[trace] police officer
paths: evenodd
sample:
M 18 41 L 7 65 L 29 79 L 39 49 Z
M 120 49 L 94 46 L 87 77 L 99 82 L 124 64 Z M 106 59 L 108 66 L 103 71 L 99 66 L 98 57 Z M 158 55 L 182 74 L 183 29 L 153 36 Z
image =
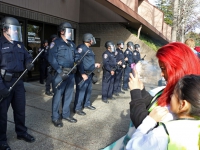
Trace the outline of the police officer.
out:
M 123 41 L 118 41 L 117 46 L 116 53 L 115 57 L 116 55 L 117 68 L 115 72 L 114 87 L 113 95 L 118 96 L 119 96 L 119 93 L 124 94 L 126 93 L 122 91 L 121 88 L 121 83 L 123 71 L 123 68 L 125 68 L 124 55 L 123 51 L 124 43 Z
M 127 48 L 125 52 L 124 51 L 124 55 L 126 63 L 126 68 L 124 70 L 123 85 L 122 89 L 125 91 L 128 91 L 129 73 L 131 73 L 131 64 L 134 63 L 133 56 L 134 45 L 133 42 L 129 41 L 127 44 Z
M 107 50 L 103 53 L 102 57 L 103 61 L 103 70 L 102 87 L 102 101 L 109 104 L 108 99 L 114 100 L 115 98 L 112 96 L 113 92 L 114 78 L 116 67 L 116 59 L 114 54 L 112 53 L 115 52 L 115 46 L 113 42 L 109 41 L 108 40 L 105 44 L 105 46 Z
M 40 67 L 40 83 L 43 84 L 44 84 L 44 80 L 47 76 L 47 68 L 48 64 L 47 57 L 47 53 L 49 48 L 48 45 L 48 40 L 44 40 L 42 43 L 42 46 L 39 48 L 38 52 L 42 51 L 43 50 L 44 50 L 40 56 L 39 59 L 40 64 L 39 69 Z
M 140 50 L 140 45 L 139 44 L 135 44 L 134 46 L 135 50 L 133 52 L 133 59 L 135 64 L 139 63 L 137 62 L 139 61 L 143 59 L 141 59 Z
M 56 72 L 53 82 L 54 94 L 52 102 L 52 121 L 55 127 L 61 127 L 63 126 L 62 119 L 63 119 L 72 123 L 76 123 L 78 121 L 77 120 L 70 116 L 70 105 L 72 100 L 74 87 L 74 76 L 73 72 L 69 73 L 72 69 L 74 65 L 74 62 L 78 60 L 78 56 L 75 55 L 75 50 L 76 48 L 74 43 L 72 42 L 73 38 L 73 30 L 71 24 L 67 22 L 64 22 L 59 25 L 58 29 L 59 35 L 60 37 L 53 41 L 50 45 L 50 47 L 48 59 L 50 64 Z M 62 113 L 60 117 L 59 111 L 61 100 L 62 98 Z M 56 87 L 62 80 L 62 83 L 56 89 Z
M 46 85 L 45 84 L 46 87 L 45 94 L 49 96 L 53 96 L 53 93 L 50 91 L 53 78 L 56 72 L 53 68 L 53 67 L 49 65 L 47 68 L 47 72 Z M 58 36 L 56 34 L 52 34 L 50 38 L 51 38 L 51 42 L 53 42 Z M 48 48 L 47 55 L 47 59 L 48 57 L 49 49 Z
M 87 33 L 83 35 L 83 44 L 81 44 L 77 47 L 77 51 L 83 58 L 81 62 L 78 67 L 78 71 L 77 71 L 75 76 L 76 88 L 76 92 L 75 96 L 74 107 L 75 113 L 77 113 L 79 115 L 86 115 L 86 113 L 82 111 L 82 106 L 87 109 L 91 110 L 95 110 L 96 109 L 95 107 L 91 105 L 90 96 L 91 98 L 92 86 L 92 79 L 94 74 L 92 72 L 94 71 L 95 67 L 99 69 L 100 65 L 99 63 L 95 63 L 95 55 L 90 46 L 96 44 L 96 41 L 92 34 L 88 33 Z M 80 83 L 83 79 L 85 81 L 81 83 Z M 86 54 L 84 57 L 82 56 L 85 54 Z
M 25 93 L 23 81 L 21 78 L 12 89 L 11 91 L 8 90 L 13 84 L 25 69 L 32 70 L 33 68 L 33 64 L 31 64 L 32 58 L 25 48 L 22 42 L 21 27 L 17 19 L 10 17 L 4 17 L 1 22 L 1 29 L 3 32 L 3 36 L 0 37 L 0 69 L 1 73 L 0 78 L 0 99 L 4 98 L 0 103 L 0 150 L 11 150 L 7 142 L 6 132 L 7 128 L 7 112 L 9 108 L 10 104 L 11 104 L 13 111 L 15 126 L 15 130 L 17 134 L 17 139 L 23 140 L 27 142 L 34 142 L 36 138 L 27 133 L 27 128 L 25 125 Z

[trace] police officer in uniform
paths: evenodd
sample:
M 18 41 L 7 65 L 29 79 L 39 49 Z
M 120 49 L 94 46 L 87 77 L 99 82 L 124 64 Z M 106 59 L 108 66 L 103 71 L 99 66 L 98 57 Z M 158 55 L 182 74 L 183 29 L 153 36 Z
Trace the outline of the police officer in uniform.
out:
M 48 45 L 48 40 L 44 40 L 42 43 L 42 45 L 39 49 L 38 52 L 42 51 L 43 50 L 44 50 L 40 56 L 39 57 L 40 67 L 39 65 L 40 69 L 40 83 L 43 84 L 44 84 L 44 80 L 47 76 L 47 69 L 48 63 L 47 58 L 49 46 Z
M 135 64 L 139 63 L 137 62 L 139 61 L 143 59 L 141 59 L 140 50 L 140 45 L 139 44 L 135 44 L 134 46 L 135 50 L 133 52 L 133 59 Z
M 11 150 L 7 142 L 6 132 L 7 128 L 7 112 L 11 103 L 11 107 L 12 106 L 15 125 L 15 130 L 17 135 L 17 139 L 23 140 L 27 142 L 34 142 L 36 138 L 27 133 L 27 128 L 25 125 L 25 91 L 23 81 L 24 80 L 20 79 L 10 92 L 9 89 L 18 78 L 25 69 L 31 70 L 33 69 L 32 58 L 24 46 L 22 42 L 21 27 L 17 19 L 10 17 L 4 17 L 1 22 L 1 28 L 3 31 L 3 36 L 0 37 L 0 69 L 1 73 L 0 78 L 0 99 L 4 98 L 0 103 L 0 150 Z
M 96 109 L 95 107 L 91 105 L 90 96 L 91 98 L 92 86 L 92 79 L 94 74 L 92 72 L 94 71 L 95 67 L 99 69 L 100 65 L 99 63 L 95 63 L 95 55 L 90 46 L 96 44 L 96 41 L 92 34 L 88 33 L 87 33 L 83 35 L 83 44 L 81 44 L 77 47 L 77 51 L 80 55 L 80 58 L 83 57 L 82 62 L 78 65 L 78 70 L 76 73 L 75 78 L 76 86 L 76 90 L 74 106 L 75 113 L 76 113 L 79 115 L 86 115 L 86 113 L 82 111 L 82 107 L 83 107 L 90 110 L 94 110 Z M 81 83 L 82 84 L 78 84 L 83 80 L 85 81 Z M 86 53 L 86 54 L 83 58 L 84 53 Z
M 45 88 L 46 86 L 45 94 L 49 96 L 53 96 L 53 93 L 50 91 L 53 78 L 56 72 L 53 68 L 53 67 L 49 65 L 47 68 L 47 74 L 46 83 Z M 49 38 L 51 38 L 51 42 L 53 42 L 58 36 L 54 34 Z M 47 61 L 48 59 L 49 49 L 48 48 L 47 55 Z
M 105 44 L 105 46 L 107 50 L 103 53 L 102 57 L 103 61 L 103 70 L 102 87 L 102 101 L 109 104 L 108 99 L 112 100 L 116 99 L 112 96 L 113 92 L 114 78 L 116 67 L 116 59 L 114 54 L 112 53 L 115 52 L 115 46 L 113 42 L 109 41 L 108 40 Z
M 63 126 L 62 119 L 68 121 L 72 123 L 76 123 L 78 121 L 77 120 L 70 116 L 70 105 L 72 100 L 74 87 L 74 71 L 69 74 L 68 74 L 73 67 L 76 60 L 77 62 L 79 57 L 75 55 L 75 52 L 76 48 L 74 43 L 72 42 L 74 33 L 71 24 L 67 22 L 64 22 L 59 25 L 58 29 L 59 35 L 60 37 L 53 41 L 50 45 L 50 47 L 48 59 L 50 64 L 56 72 L 53 82 L 54 94 L 52 102 L 52 121 L 55 127 L 61 127 Z M 62 98 L 62 113 L 60 117 L 59 111 L 61 100 Z M 62 80 L 62 83 L 56 89 L 56 87 Z
M 134 63 L 133 56 L 134 45 L 133 42 L 129 41 L 127 44 L 127 48 L 125 52 L 124 51 L 124 55 L 126 63 L 126 68 L 124 70 L 123 85 L 122 89 L 125 91 L 128 91 L 129 73 L 131 73 L 131 64 Z
M 124 94 L 126 93 L 122 91 L 121 88 L 121 83 L 123 71 L 123 68 L 125 68 L 124 55 L 123 51 L 124 43 L 123 41 L 118 41 L 117 46 L 116 53 L 115 57 L 116 55 L 117 68 L 115 72 L 114 87 L 113 95 L 118 96 L 119 96 L 119 93 Z

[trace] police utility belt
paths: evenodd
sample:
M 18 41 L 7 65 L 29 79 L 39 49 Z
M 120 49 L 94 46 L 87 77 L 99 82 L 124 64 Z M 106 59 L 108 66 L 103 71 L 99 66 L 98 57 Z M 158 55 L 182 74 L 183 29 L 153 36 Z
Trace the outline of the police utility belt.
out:
M 65 74 L 69 74 L 68 73 L 71 71 L 71 74 L 72 73 L 76 73 L 75 69 L 75 67 L 72 71 L 71 70 L 73 68 L 67 68 L 60 66 L 60 67 Z
M 1 69 L 1 76 L 3 79 L 3 80 L 8 82 L 12 80 L 12 78 L 19 78 L 20 77 L 22 73 L 20 72 L 16 73 L 12 73 L 5 71 L 7 70 Z
M 87 75 L 89 75 L 93 72 L 91 71 L 85 71 L 83 72 Z

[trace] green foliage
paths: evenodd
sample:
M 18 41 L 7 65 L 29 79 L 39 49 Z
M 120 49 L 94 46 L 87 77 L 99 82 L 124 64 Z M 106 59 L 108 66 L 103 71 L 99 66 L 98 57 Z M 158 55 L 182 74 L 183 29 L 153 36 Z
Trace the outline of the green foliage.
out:
M 172 4 L 170 0 L 157 0 L 156 2 L 155 0 L 156 7 L 163 12 L 164 16 L 164 20 L 166 24 L 171 25 L 173 24 L 173 8 Z
M 164 45 L 161 44 L 157 41 L 148 36 L 141 33 L 140 34 L 140 40 L 142 41 L 153 50 L 156 51 L 161 47 Z M 134 29 L 130 27 L 127 27 L 127 28 L 130 32 L 136 36 L 137 36 L 137 30 Z

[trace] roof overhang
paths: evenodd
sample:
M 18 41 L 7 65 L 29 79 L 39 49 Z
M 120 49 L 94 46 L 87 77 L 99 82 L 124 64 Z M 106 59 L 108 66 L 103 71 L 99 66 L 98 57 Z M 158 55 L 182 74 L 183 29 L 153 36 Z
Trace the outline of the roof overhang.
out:
M 150 37 L 159 41 L 163 44 L 165 44 L 169 42 L 170 40 L 168 39 L 153 26 L 143 18 L 136 12 L 134 11 L 126 5 L 120 1 L 118 0 L 95 0 L 98 2 L 111 10 L 121 16 L 128 20 L 128 24 L 127 22 L 126 26 L 130 26 L 137 30 L 138 30 L 141 25 L 142 25 L 142 30 L 140 31 L 144 34 L 149 36 Z

